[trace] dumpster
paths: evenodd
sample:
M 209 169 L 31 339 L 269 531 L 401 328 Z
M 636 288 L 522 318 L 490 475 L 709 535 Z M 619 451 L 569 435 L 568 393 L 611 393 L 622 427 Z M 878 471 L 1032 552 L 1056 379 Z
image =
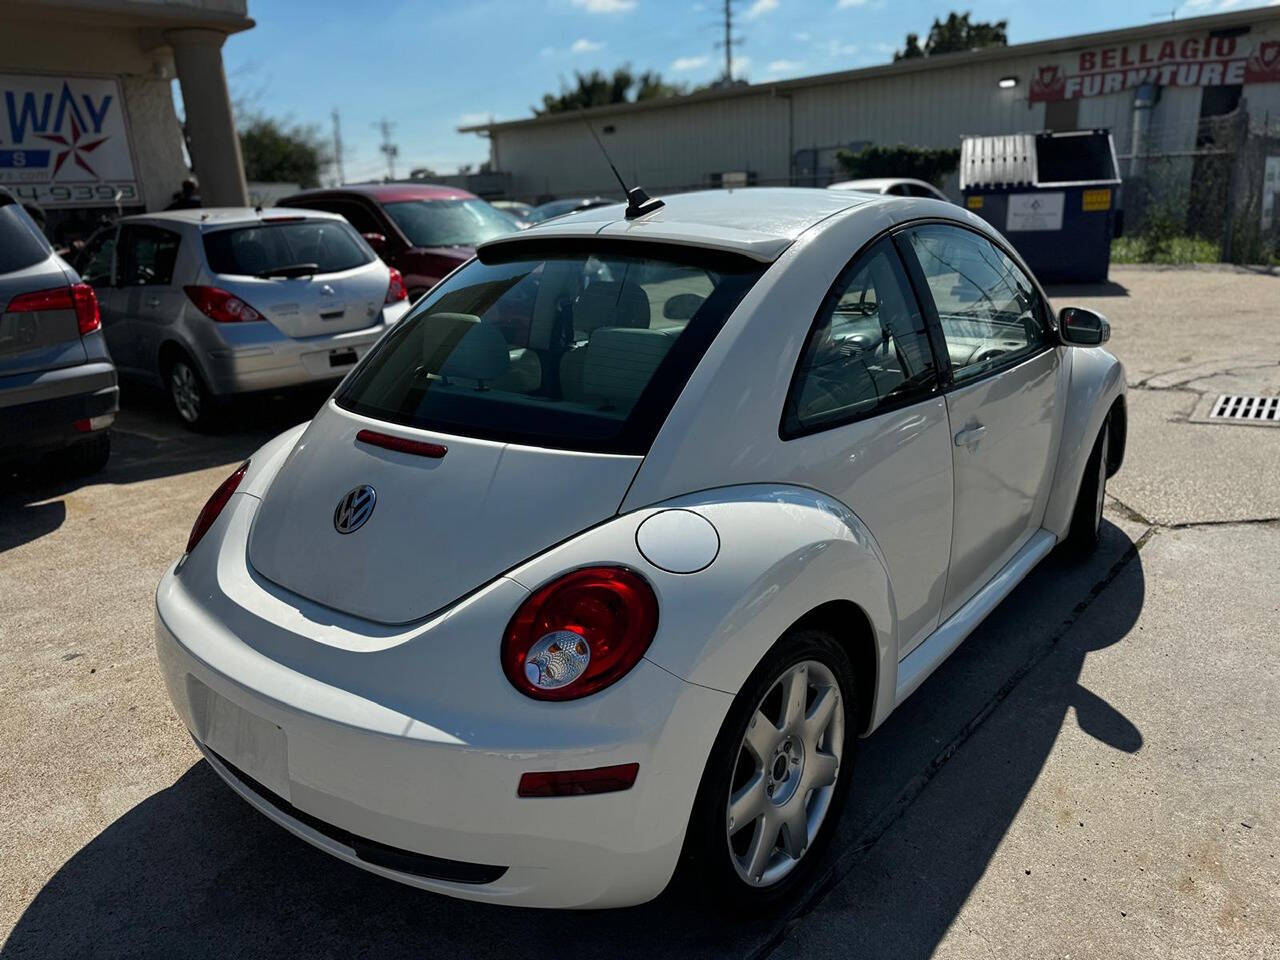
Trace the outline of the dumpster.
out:
M 961 151 L 960 184 L 965 206 L 1001 231 L 1043 282 L 1099 282 L 1107 279 L 1111 240 L 1117 234 L 1119 178 L 1111 134 L 1106 128 L 1062 133 L 1033 133 L 963 138 Z

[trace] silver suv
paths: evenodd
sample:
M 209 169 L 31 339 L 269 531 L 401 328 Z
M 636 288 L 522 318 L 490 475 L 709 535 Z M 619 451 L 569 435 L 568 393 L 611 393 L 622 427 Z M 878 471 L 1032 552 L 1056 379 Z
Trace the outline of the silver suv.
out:
M 109 428 L 118 409 L 117 377 L 100 328 L 98 307 L 93 289 L 80 281 L 74 270 L 57 255 L 29 215 L 11 194 L 0 188 L 0 460 L 13 461 L 50 456 L 57 467 L 73 473 L 92 473 L 104 467 L 109 456 Z
M 164 387 L 181 421 L 193 428 L 205 427 L 216 417 L 221 397 L 340 379 L 389 327 L 407 312 L 409 305 L 401 274 L 384 264 L 344 218 L 312 210 L 226 208 L 159 212 L 128 217 L 93 236 L 79 259 L 84 279 L 97 290 L 107 342 L 121 372 L 145 377 Z

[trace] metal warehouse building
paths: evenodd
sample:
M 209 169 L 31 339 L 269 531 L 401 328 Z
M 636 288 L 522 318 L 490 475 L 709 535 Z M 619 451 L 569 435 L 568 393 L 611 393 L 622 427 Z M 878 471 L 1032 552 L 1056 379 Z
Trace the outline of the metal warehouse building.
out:
M 840 178 L 836 152 L 871 145 L 958 146 L 962 136 L 1107 127 L 1113 132 L 1123 175 L 1145 155 L 1190 152 L 1202 145 L 1205 118 L 1247 111 L 1252 118 L 1280 120 L 1280 7 L 1271 7 L 922 59 L 784 81 L 709 90 L 687 96 L 597 108 L 586 112 L 622 171 L 652 192 L 746 183 L 824 185 Z M 531 200 L 566 195 L 617 194 L 617 187 L 577 113 L 462 127 L 490 138 L 490 168 L 507 179 L 506 195 Z

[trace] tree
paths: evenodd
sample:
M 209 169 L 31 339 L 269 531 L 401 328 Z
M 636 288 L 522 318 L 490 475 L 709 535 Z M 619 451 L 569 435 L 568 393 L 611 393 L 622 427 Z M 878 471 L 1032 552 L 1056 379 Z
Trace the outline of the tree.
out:
M 533 106 L 531 111 L 538 116 L 594 107 L 680 95 L 688 91 L 684 85 L 665 82 L 658 72 L 648 71 L 635 75 L 630 66 L 626 64 L 607 74 L 597 69 L 586 74 L 576 70 L 573 86 L 562 80 L 559 94 L 543 94 L 541 107 Z
M 895 52 L 894 61 L 955 52 L 968 51 L 993 46 L 1007 46 L 1007 20 L 988 23 L 970 21 L 971 12 L 959 14 L 952 11 L 944 22 L 935 18 L 923 48 L 919 45 L 919 36 L 913 33 L 907 34 L 903 50 Z
M 297 183 L 304 187 L 318 186 L 321 171 L 332 162 L 330 147 L 314 126 L 295 125 L 289 128 L 281 121 L 258 114 L 249 114 L 241 121 L 239 135 L 244 164 L 246 179 L 255 182 Z

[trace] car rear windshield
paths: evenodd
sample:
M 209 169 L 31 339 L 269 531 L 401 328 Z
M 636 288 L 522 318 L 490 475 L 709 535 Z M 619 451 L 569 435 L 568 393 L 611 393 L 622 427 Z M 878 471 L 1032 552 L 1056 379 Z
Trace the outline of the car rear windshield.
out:
M 390 202 L 384 204 L 385 210 L 413 245 L 423 247 L 456 246 L 473 246 L 496 237 L 515 232 L 518 228 L 510 218 L 483 200 L 473 199 L 430 199 Z
M 373 262 L 374 254 L 349 224 L 335 219 L 297 222 L 267 222 L 249 227 L 220 230 L 204 234 L 204 247 L 210 268 L 216 274 L 256 276 L 312 265 L 316 274 L 337 273 Z
M 764 269 L 743 257 L 699 257 L 695 252 L 632 242 L 567 250 L 561 240 L 554 249 L 490 262 L 472 261 L 430 292 L 376 347 L 345 382 L 336 399 L 344 409 L 387 421 L 446 433 L 563 449 L 644 454 L 682 388 L 722 325 Z
M 45 260 L 52 250 L 18 203 L 6 203 L 0 206 L 0 274 L 21 270 Z

